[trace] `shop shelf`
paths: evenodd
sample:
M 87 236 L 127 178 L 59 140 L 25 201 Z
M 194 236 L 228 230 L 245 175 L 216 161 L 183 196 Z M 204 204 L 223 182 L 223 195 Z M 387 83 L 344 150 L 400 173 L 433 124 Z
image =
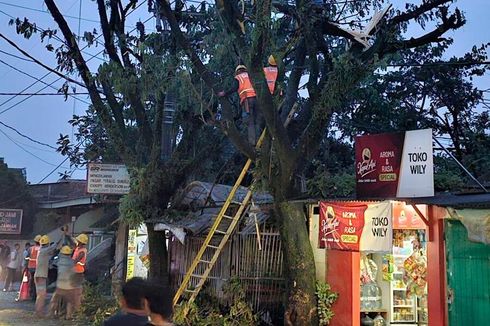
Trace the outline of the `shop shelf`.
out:
M 393 305 L 394 308 L 413 308 L 413 304 L 409 305 Z

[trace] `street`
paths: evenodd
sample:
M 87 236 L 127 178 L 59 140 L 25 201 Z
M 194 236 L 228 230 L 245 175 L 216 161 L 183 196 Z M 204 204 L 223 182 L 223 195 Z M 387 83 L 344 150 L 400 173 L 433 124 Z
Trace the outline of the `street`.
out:
M 34 302 L 32 301 L 14 302 L 18 292 L 0 292 L 0 326 L 14 325 L 18 326 L 25 325 L 47 326 L 70 325 L 77 325 L 77 323 L 47 318 L 40 319 L 34 315 Z M 18 283 L 17 285 L 13 288 L 18 288 Z M 47 304 L 50 301 L 46 300 Z

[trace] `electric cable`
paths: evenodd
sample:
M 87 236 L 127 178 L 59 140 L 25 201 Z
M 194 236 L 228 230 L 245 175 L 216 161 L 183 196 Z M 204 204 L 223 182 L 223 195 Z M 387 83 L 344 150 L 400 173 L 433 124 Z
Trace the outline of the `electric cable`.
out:
M 52 149 L 57 150 L 57 148 L 53 146 L 46 143 L 41 142 L 30 137 L 20 132 L 20 131 L 13 127 L 8 125 L 3 122 L 0 121 L 0 125 L 1 125 L 15 132 L 22 137 L 27 139 L 31 141 L 40 145 L 45 146 Z

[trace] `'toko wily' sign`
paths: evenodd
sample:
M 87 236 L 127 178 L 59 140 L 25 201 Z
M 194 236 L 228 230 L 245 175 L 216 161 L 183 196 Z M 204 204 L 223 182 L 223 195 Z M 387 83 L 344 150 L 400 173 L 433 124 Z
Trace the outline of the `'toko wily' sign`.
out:
M 432 129 L 425 129 L 398 133 L 381 134 L 358 136 L 355 141 L 356 163 L 356 190 L 358 198 L 391 198 L 426 197 L 434 195 Z

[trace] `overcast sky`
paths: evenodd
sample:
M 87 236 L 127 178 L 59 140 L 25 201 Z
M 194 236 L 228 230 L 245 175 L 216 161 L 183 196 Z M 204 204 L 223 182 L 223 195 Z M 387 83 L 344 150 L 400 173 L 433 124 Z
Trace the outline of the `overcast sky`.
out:
M 63 96 L 22 96 L 0 95 L 0 122 L 13 127 L 37 141 L 54 146 L 60 133 L 72 136 L 72 128 L 67 122 L 74 114 L 81 114 L 86 110 L 88 98 L 84 95 L 76 96 L 80 101 L 70 98 L 65 102 Z M 64 84 L 60 78 L 35 64 L 12 56 L 23 56 L 4 40 L 0 38 L 0 93 L 54 93 Z M 0 123 L 0 157 L 4 157 L 9 167 L 26 168 L 28 182 L 38 183 L 57 167 L 65 158 L 48 147 L 37 144 L 20 136 Z M 15 29 L 7 24 L 12 17 L 28 17 L 42 29 L 53 28 L 54 24 L 42 0 L 0 0 L 0 33 L 11 39 L 32 55 L 53 68 L 56 64 L 53 53 L 49 53 L 36 34 L 29 40 L 25 40 L 15 33 Z M 467 24 L 457 31 L 448 32 L 448 36 L 454 37 L 455 43 L 450 50 L 449 55 L 461 55 L 470 50 L 472 46 L 490 42 L 490 20 L 488 16 L 490 12 L 490 0 L 459 0 L 456 5 L 465 12 Z M 56 2 L 70 24 L 74 32 L 98 29 L 95 1 L 88 0 L 65 0 Z M 133 29 L 137 21 L 147 21 L 151 16 L 147 11 L 147 5 L 145 3 L 131 14 L 127 23 L 127 30 Z M 46 178 L 44 182 L 55 182 L 59 177 L 58 173 L 71 169 L 66 161 L 63 165 Z M 86 60 L 102 50 L 101 46 L 84 49 Z M 488 75 L 476 82 L 482 88 L 490 88 L 490 79 Z M 101 63 L 104 58 L 100 54 L 90 60 L 92 67 Z M 80 170 L 73 174 L 73 178 L 85 178 L 85 170 Z M 148 31 L 154 29 L 154 20 L 150 19 L 146 25 Z M 404 1 L 393 1 L 395 8 L 403 8 Z M 41 78 L 44 83 L 52 84 L 53 89 L 31 77 Z M 52 43 L 56 48 L 60 43 L 53 39 Z M 413 0 L 412 3 L 418 3 L 422 0 Z M 77 92 L 84 92 L 79 86 Z

